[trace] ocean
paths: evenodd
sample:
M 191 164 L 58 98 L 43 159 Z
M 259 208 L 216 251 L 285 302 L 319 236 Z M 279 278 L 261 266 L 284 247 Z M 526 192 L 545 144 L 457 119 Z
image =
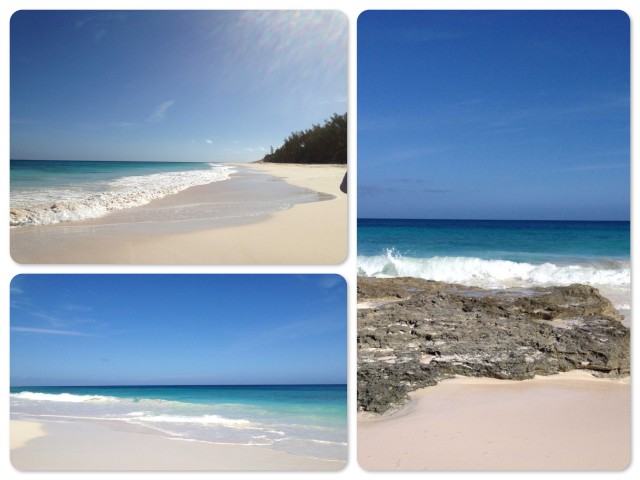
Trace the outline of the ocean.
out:
M 114 222 L 157 223 L 210 224 L 227 220 L 249 219 L 289 208 L 294 204 L 323 200 L 322 194 L 290 185 L 283 181 L 277 181 L 271 176 L 257 173 L 249 167 L 216 163 L 178 162 L 126 162 L 27 160 L 11 160 L 9 227 L 27 227 L 100 218 L 118 211 L 129 210 L 172 195 L 191 187 L 230 180 L 232 176 L 239 190 L 235 196 L 227 195 L 220 198 L 208 197 L 191 200 L 184 204 L 169 205 L 165 203 L 141 215 L 130 215 L 125 219 L 119 218 Z
M 118 422 L 146 427 L 153 433 L 177 439 L 225 444 L 262 446 L 304 456 L 329 460 L 347 461 L 347 394 L 346 385 L 273 385 L 269 386 L 146 386 L 10 387 L 10 409 L 12 418 L 66 422 L 81 421 Z
M 522 288 L 580 283 L 595 286 L 627 317 L 630 310 L 630 222 L 562 221 L 438 220 L 358 219 L 358 275 L 384 277 L 407 276 L 493 289 Z
M 10 160 L 10 227 L 42 225 L 101 217 L 110 212 L 144 205 L 155 199 L 162 198 L 193 186 L 227 180 L 235 170 L 230 166 L 211 163 L 177 162 L 36 161 L 27 160 Z

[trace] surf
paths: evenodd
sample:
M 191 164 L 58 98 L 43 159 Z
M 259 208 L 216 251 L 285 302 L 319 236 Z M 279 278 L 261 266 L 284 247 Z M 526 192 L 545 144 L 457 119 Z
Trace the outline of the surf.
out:
M 622 289 L 630 289 L 630 262 L 626 260 L 610 259 L 595 259 L 572 263 L 559 263 L 545 262 L 537 264 L 504 260 L 457 256 L 440 256 L 417 258 L 402 255 L 394 249 L 388 249 L 384 255 L 364 256 L 357 256 L 358 275 L 374 277 L 412 277 L 491 289 L 508 288 L 516 287 L 521 288 L 579 283 L 599 287 Z

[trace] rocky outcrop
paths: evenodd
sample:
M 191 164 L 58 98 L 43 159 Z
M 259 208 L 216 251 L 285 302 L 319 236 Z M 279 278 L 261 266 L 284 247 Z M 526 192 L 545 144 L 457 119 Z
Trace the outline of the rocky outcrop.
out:
M 630 373 L 630 332 L 622 323 L 622 318 L 609 301 L 600 295 L 597 289 L 583 285 L 516 290 L 485 290 L 412 278 L 381 279 L 360 277 L 358 281 L 358 301 L 365 307 L 358 310 L 358 409 L 380 413 L 403 403 L 410 391 L 435 384 L 444 379 L 457 375 L 519 380 L 577 369 L 586 369 L 603 376 L 624 376 Z

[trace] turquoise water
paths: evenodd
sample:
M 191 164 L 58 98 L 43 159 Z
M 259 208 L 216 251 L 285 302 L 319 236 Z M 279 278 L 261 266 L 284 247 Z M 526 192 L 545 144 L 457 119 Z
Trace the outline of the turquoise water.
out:
M 425 220 L 358 219 L 358 271 L 360 275 L 387 277 L 408 276 L 490 288 L 527 287 L 580 283 L 593 285 L 616 297 L 616 301 L 621 302 L 620 308 L 630 308 L 630 222 L 526 221 Z
M 151 432 L 174 438 L 190 439 L 216 443 L 263 446 L 295 454 L 332 460 L 347 460 L 347 397 L 345 385 L 276 385 L 272 386 L 177 386 L 41 387 L 11 387 L 11 413 L 13 417 L 61 421 L 88 420 L 122 422 L 147 427 Z
M 211 163 L 189 162 L 143 162 L 73 161 L 11 160 L 10 165 L 11 178 L 10 179 L 10 189 L 47 188 L 70 186 L 81 184 L 89 186 L 111 181 L 128 176 L 143 176 L 161 173 L 180 172 L 188 172 L 211 169 Z
M 21 226 L 42 225 L 100 217 L 112 211 L 144 205 L 155 199 L 176 193 L 190 187 L 228 179 L 235 170 L 229 166 L 212 163 L 162 162 L 50 161 L 10 160 L 10 226 Z

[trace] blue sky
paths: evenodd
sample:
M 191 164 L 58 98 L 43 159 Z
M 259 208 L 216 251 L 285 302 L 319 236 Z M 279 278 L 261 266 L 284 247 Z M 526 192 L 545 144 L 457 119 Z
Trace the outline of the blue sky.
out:
M 11 17 L 11 159 L 178 161 L 254 161 L 262 158 L 272 145 L 276 149 L 291 132 L 305 129 L 347 109 L 347 19 L 342 13 L 329 11 L 191 11 L 19 11 Z
M 342 277 L 335 275 L 19 275 L 13 279 L 11 286 L 11 385 L 28 385 L 252 384 L 346 383 L 347 358 L 346 319 L 346 285 Z
M 620 11 L 552 11 L 474 11 L 368 12 L 359 15 L 358 26 L 358 214 L 359 218 L 547 219 L 554 220 L 630 220 L 630 33 L 628 16 Z

